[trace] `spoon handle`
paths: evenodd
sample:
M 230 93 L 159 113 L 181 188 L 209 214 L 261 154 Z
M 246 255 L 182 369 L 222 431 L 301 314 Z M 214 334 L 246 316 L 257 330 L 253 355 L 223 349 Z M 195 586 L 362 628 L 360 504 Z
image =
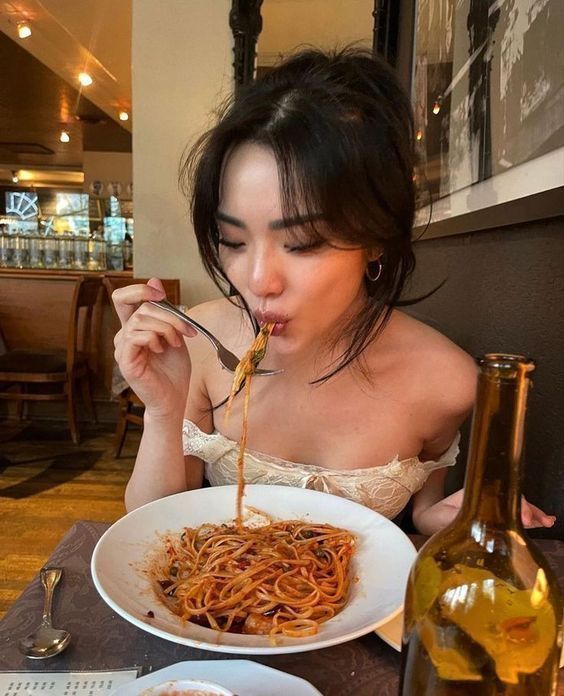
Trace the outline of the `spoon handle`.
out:
M 51 613 L 54 590 L 62 575 L 62 568 L 42 568 L 40 572 L 40 576 L 42 584 L 45 590 L 43 613 L 42 622 L 46 625 L 51 625 Z

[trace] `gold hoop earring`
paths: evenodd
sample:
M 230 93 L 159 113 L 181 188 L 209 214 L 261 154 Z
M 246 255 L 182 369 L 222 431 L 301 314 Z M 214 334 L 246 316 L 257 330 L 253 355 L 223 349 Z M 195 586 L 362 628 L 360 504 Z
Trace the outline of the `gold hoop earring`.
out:
M 381 275 L 383 267 L 382 263 L 379 258 L 375 260 L 370 262 L 366 266 L 365 274 L 366 278 L 371 282 L 377 282 Z M 375 273 L 371 272 L 371 264 L 377 264 L 377 270 Z

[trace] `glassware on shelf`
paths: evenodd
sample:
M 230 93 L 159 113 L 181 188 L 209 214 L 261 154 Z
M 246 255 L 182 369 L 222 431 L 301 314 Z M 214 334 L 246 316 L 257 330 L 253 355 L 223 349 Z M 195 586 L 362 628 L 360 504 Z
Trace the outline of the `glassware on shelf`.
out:
M 124 269 L 124 259 L 123 248 L 122 243 L 116 243 L 107 245 L 107 265 L 110 270 L 121 271 Z
M 107 270 L 107 263 L 106 242 L 104 238 L 102 233 L 95 233 L 94 236 L 95 238 L 96 252 L 98 263 L 99 270 Z
M 28 267 L 29 263 L 29 236 L 23 231 L 19 229 L 16 234 L 12 235 L 13 253 L 12 255 L 13 267 L 21 269 Z
M 88 236 L 83 234 L 75 235 L 73 242 L 74 244 L 74 269 L 82 270 L 87 268 L 88 258 Z
M 106 270 L 106 243 L 99 229 L 97 229 L 88 240 L 87 253 L 87 269 L 90 271 Z
M 123 260 L 125 269 L 131 269 L 133 266 L 133 244 L 131 240 L 126 237 L 123 243 Z
M 29 266 L 32 268 L 44 268 L 44 237 L 38 234 L 34 234 L 29 236 Z
M 6 231 L 0 231 L 0 268 L 9 268 L 11 260 L 11 256 L 10 235 L 8 235 Z
M 522 356 L 489 353 L 480 362 L 477 400 L 474 412 L 463 502 L 455 521 L 432 537 L 420 550 L 411 570 L 406 592 L 400 696 L 510 695 L 519 696 L 556 694 L 561 642 L 562 607 L 559 601 L 557 581 L 545 558 L 524 531 L 521 520 L 520 478 L 524 419 L 530 372 L 535 368 L 533 362 Z
M 43 238 L 44 254 L 44 264 L 45 268 L 52 269 L 58 267 L 58 241 L 56 235 L 49 230 L 47 230 Z
M 74 247 L 72 235 L 65 233 L 58 235 L 58 249 L 59 257 L 58 264 L 59 268 L 68 269 L 73 268 L 73 247 Z

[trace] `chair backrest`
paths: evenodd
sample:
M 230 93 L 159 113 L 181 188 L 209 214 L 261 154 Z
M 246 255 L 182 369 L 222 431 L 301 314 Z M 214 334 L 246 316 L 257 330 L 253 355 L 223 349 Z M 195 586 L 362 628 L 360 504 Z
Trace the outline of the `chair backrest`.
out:
M 90 361 L 97 361 L 101 321 L 101 301 L 104 288 L 101 278 L 91 278 L 79 277 L 76 282 L 71 307 L 67 346 L 67 371 L 71 371 L 76 363 L 77 355 L 80 352 L 86 355 Z
M 2 331 L 0 326 L 0 355 L 1 355 L 7 352 L 7 347 Z

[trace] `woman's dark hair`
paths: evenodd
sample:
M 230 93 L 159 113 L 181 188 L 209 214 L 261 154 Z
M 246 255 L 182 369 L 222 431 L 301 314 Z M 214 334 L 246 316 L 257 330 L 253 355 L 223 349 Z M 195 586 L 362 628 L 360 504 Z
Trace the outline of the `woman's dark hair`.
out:
M 410 102 L 389 66 L 361 49 L 348 49 L 326 53 L 316 50 L 305 50 L 286 60 L 261 79 L 251 83 L 220 109 L 218 124 L 198 140 L 181 165 L 181 184 L 191 200 L 192 218 L 202 260 L 207 271 L 226 296 L 229 284 L 219 260 L 218 247 L 219 233 L 216 219 L 223 161 L 235 145 L 252 142 L 272 149 L 279 168 L 283 216 L 290 218 L 303 214 L 323 220 L 323 229 L 313 221 L 309 233 L 325 237 L 330 229 L 329 243 L 338 246 L 341 241 L 381 253 L 381 272 L 376 283 L 366 279 L 367 304 L 343 331 L 349 345 L 319 382 L 327 379 L 359 357 L 364 349 L 379 333 L 399 300 L 405 283 L 415 264 L 411 241 L 415 205 L 413 120 Z

